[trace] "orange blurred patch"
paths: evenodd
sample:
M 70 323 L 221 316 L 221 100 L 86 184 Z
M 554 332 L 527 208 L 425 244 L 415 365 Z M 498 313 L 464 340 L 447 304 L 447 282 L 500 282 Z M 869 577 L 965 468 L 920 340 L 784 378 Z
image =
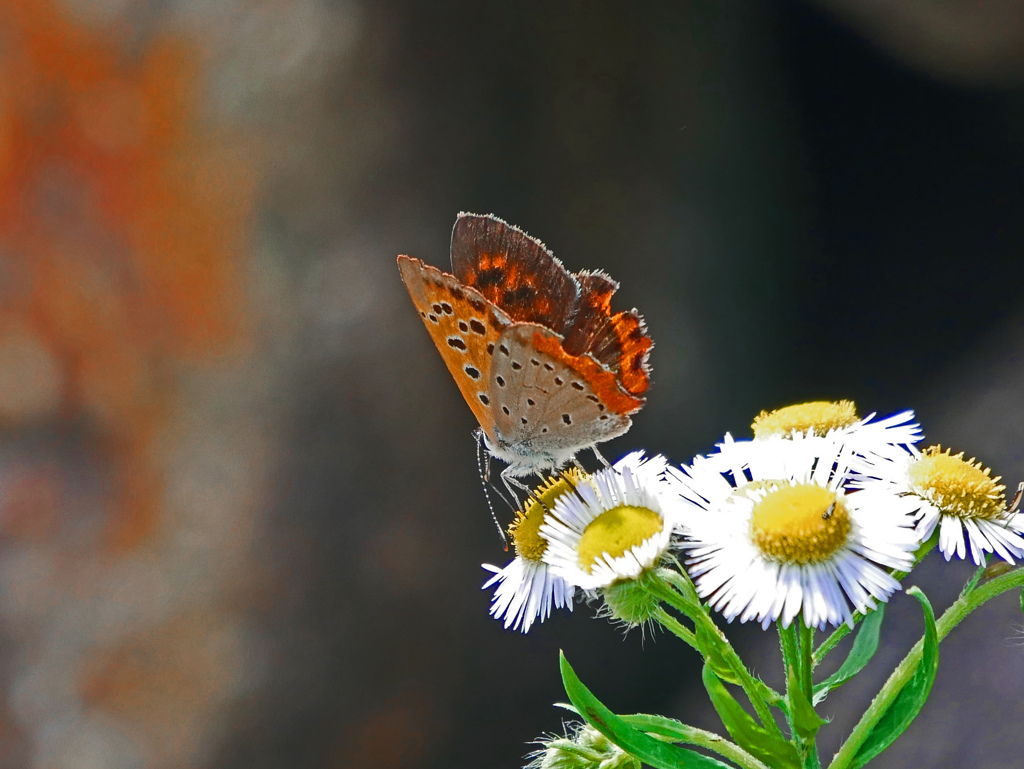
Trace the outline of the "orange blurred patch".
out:
M 239 658 L 237 640 L 230 628 L 225 629 L 222 617 L 210 611 L 192 611 L 177 616 L 159 627 L 137 634 L 114 649 L 98 655 L 91 660 L 82 678 L 82 696 L 87 705 L 101 708 L 127 721 L 143 726 L 160 752 L 170 755 L 188 752 L 205 722 L 212 717 L 232 691 L 237 671 L 234 661 Z
M 184 37 L 167 35 L 129 45 L 115 30 L 76 25 L 50 0 L 27 0 L 0 7 L 4 46 L 0 51 L 0 249 L 10 260 L 12 276 L 0 275 L 0 315 L 11 320 L 0 326 L 0 353 L 31 363 L 22 379 L 0 379 L 0 423 L 17 425 L 40 417 L 69 419 L 89 427 L 114 468 L 116 509 L 110 518 L 110 543 L 119 548 L 136 546 L 150 534 L 159 515 L 160 471 L 152 440 L 171 415 L 176 366 L 215 359 L 245 346 L 248 326 L 241 269 L 256 180 L 251 145 L 204 121 L 200 110 L 205 52 Z M 24 384 L 28 375 L 39 380 L 39 388 Z M 8 329 L 31 329 L 32 337 Z

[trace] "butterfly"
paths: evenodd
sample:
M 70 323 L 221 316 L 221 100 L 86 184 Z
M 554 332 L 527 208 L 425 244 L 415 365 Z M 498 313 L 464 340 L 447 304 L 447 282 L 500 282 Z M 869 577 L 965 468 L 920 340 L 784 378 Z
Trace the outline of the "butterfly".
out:
M 577 453 L 628 431 L 633 415 L 643 406 L 650 379 L 648 356 L 653 343 L 637 310 L 612 314 L 610 302 L 619 285 L 601 271 L 570 273 L 543 243 L 493 215 L 458 214 L 451 238 L 451 275 L 412 257 L 400 255 L 398 264 L 404 283 L 433 341 L 479 423 L 482 442 L 489 454 L 508 464 L 501 476 L 506 481 L 566 465 Z

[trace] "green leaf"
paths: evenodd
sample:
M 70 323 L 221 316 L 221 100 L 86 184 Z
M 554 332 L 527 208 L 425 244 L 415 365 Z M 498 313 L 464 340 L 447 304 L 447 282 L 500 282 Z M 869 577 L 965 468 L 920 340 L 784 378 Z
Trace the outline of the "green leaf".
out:
M 920 711 L 928 697 L 937 672 L 938 662 L 938 638 L 933 609 L 925 595 L 915 586 L 905 591 L 921 603 L 925 617 L 925 634 L 921 661 L 914 673 L 873 728 L 858 750 L 852 762 L 851 769 L 859 769 L 882 752 L 906 730 Z
M 724 685 L 715 674 L 710 665 L 706 664 L 703 670 L 703 681 L 714 706 L 727 730 L 735 742 L 752 755 L 770 766 L 780 769 L 799 769 L 801 762 L 796 748 L 792 744 L 775 734 L 769 732 L 755 721 L 732 696 Z
M 796 678 L 796 673 L 791 667 L 787 674 L 788 680 L 787 691 L 790 704 L 793 729 L 803 740 L 811 740 L 825 722 L 816 712 L 813 705 L 808 699 Z
M 624 722 L 644 732 L 670 738 L 676 742 L 685 743 L 691 742 L 694 728 L 677 720 L 653 714 L 636 714 L 619 716 Z
M 880 630 L 884 615 L 885 604 L 881 604 L 879 608 L 866 616 L 862 622 L 848 656 L 836 672 L 814 687 L 813 692 L 813 704 L 817 705 L 824 701 L 829 692 L 840 686 L 858 674 L 869 662 L 878 649 Z
M 631 726 L 601 703 L 581 682 L 566 659 L 564 653 L 560 653 L 561 674 L 567 695 L 582 717 L 603 735 L 636 758 L 656 769 L 729 769 L 728 765 L 700 754 L 657 739 Z

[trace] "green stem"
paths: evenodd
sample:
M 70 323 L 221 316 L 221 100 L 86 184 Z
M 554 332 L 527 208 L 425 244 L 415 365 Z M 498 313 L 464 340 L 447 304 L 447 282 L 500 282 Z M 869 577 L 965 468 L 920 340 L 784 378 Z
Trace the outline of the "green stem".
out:
M 794 621 L 799 623 L 798 629 L 799 651 L 798 664 L 799 683 L 802 694 L 807 704 L 813 702 L 812 663 L 812 653 L 814 642 L 814 628 L 808 627 L 804 624 L 802 614 Z M 812 736 L 805 738 L 794 734 L 799 743 L 800 751 L 806 769 L 820 769 L 820 760 L 818 754 L 816 739 Z
M 799 656 L 795 631 L 795 625 L 791 624 L 788 628 L 784 628 L 781 623 L 777 621 L 776 625 L 779 636 L 784 666 L 786 673 L 785 677 L 787 688 L 787 700 L 786 717 L 791 734 L 795 734 L 795 727 L 792 721 L 792 708 L 789 703 L 788 692 L 791 678 L 791 671 L 795 671 L 799 665 Z
M 817 667 L 827 654 L 832 650 L 851 632 L 852 628 L 846 624 L 842 624 L 830 635 L 812 655 L 812 667 Z M 854 627 L 866 616 L 859 612 L 853 614 Z
M 656 620 L 664 627 L 686 643 L 699 653 L 700 650 L 696 638 L 695 634 L 683 625 L 660 606 L 654 611 L 653 618 Z
M 764 726 L 781 737 L 782 733 L 771 712 L 764 695 L 764 691 L 767 687 L 754 679 L 719 627 L 713 621 L 703 606 L 682 595 L 666 582 L 666 578 L 675 584 L 679 581 L 668 576 L 671 572 L 667 570 L 661 570 L 651 583 L 651 589 L 662 600 L 688 617 L 705 631 L 706 636 L 734 673 Z M 696 595 L 691 584 L 686 591 Z
M 765 764 L 735 744 L 715 733 L 691 727 L 692 731 L 688 740 L 690 744 L 713 751 L 745 769 L 770 769 Z
M 801 696 L 809 705 L 811 700 L 810 677 L 810 653 L 813 643 L 813 629 L 808 632 L 803 623 L 802 615 L 798 614 L 788 628 L 783 628 L 780 622 L 777 625 L 786 673 L 788 710 L 787 717 L 792 737 L 792 741 L 799 751 L 802 765 L 808 769 L 820 769 L 816 741 L 813 736 L 806 738 L 801 737 L 794 721 Z
M 813 668 L 812 657 L 812 652 L 814 640 L 814 628 L 807 627 L 801 620 L 799 626 L 800 655 L 799 662 L 799 668 L 801 689 L 809 702 L 812 697 L 812 672 Z
M 879 720 L 916 670 L 922 658 L 924 641 L 923 636 L 908 653 L 893 672 L 829 765 L 829 769 L 845 769 L 851 765 L 859 749 Z M 1024 586 L 1024 568 L 1019 568 L 993 579 L 961 597 L 946 610 L 936 623 L 937 635 L 940 642 L 967 616 L 986 602 L 1006 591 Z
M 689 578 L 684 576 L 680 573 L 669 569 L 660 569 L 656 575 L 671 584 L 686 599 L 696 606 L 702 606 L 700 598 L 696 591 L 695 587 Z
M 800 664 L 799 659 L 799 655 L 795 624 L 792 622 L 788 628 L 784 628 L 780 622 L 776 623 L 779 635 L 783 658 L 784 665 L 787 672 L 786 678 L 787 682 L 790 680 L 789 671 L 793 671 L 797 670 Z
M 959 596 L 962 597 L 972 592 L 979 582 L 987 569 L 989 559 L 987 552 L 984 557 L 983 562 L 976 570 L 972 577 L 964 587 Z

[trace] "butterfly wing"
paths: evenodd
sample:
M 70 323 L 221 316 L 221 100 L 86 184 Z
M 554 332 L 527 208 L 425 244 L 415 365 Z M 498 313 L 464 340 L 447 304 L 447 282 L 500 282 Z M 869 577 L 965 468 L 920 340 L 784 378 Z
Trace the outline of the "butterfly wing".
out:
M 564 333 L 571 321 L 580 293 L 579 282 L 541 242 L 495 216 L 460 213 L 453 228 L 451 250 L 453 273 L 463 283 L 476 289 L 487 299 L 504 310 L 513 321 L 541 324 L 558 333 Z
M 563 336 L 565 351 L 577 357 L 588 353 L 615 373 L 622 387 L 633 395 L 641 395 L 649 386 L 648 356 L 653 345 L 642 318 L 635 310 L 612 313 L 611 298 L 619 285 L 601 271 L 570 273 L 542 242 L 495 216 L 460 213 L 452 232 L 451 255 L 454 275 L 462 282 L 477 289 L 487 299 L 505 311 L 513 321 L 540 324 Z
M 509 317 L 473 289 L 465 286 L 453 276 L 410 256 L 398 256 L 398 264 L 404 283 L 435 345 L 480 425 L 490 439 L 494 440 L 494 406 L 489 394 L 493 358 L 501 334 L 511 323 Z
M 501 334 L 490 372 L 489 395 L 493 408 L 495 432 L 498 445 L 521 457 L 536 457 L 536 464 L 562 464 L 578 451 L 624 433 L 632 423 L 628 415 L 639 409 L 644 402 L 623 390 L 614 373 L 590 355 L 572 356 L 563 351 L 561 336 L 538 324 L 514 323 Z
M 580 299 L 570 327 L 564 332 L 566 352 L 576 355 L 589 352 L 600 362 L 615 371 L 624 389 L 636 396 L 646 391 L 649 385 L 648 357 L 654 341 L 647 335 L 644 321 L 636 310 L 611 313 L 611 299 L 619 285 L 601 271 L 584 271 L 575 275 L 581 287 Z

